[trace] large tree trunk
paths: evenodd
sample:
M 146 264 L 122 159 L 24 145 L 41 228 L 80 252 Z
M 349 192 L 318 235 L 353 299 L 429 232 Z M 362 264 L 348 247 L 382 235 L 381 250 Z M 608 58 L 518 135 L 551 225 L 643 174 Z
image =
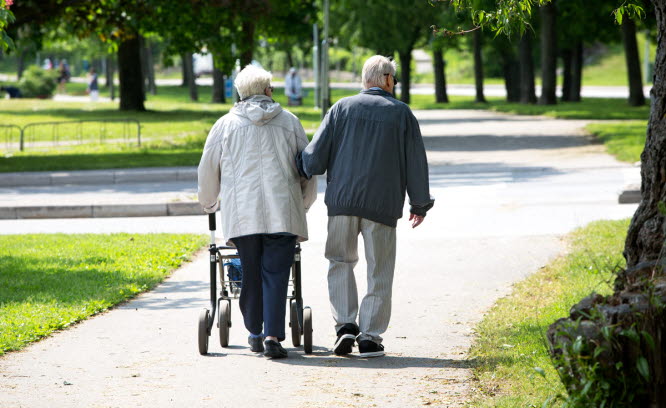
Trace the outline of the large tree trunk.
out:
M 542 80 L 542 89 L 539 103 L 545 105 L 556 104 L 556 78 L 557 56 L 556 10 L 554 3 L 549 3 L 540 7 L 541 25 L 541 50 L 542 56 L 541 60 Z
M 437 103 L 448 103 L 449 101 L 447 91 L 446 77 L 445 66 L 445 61 L 443 57 L 444 53 L 442 49 L 436 47 L 433 51 L 434 74 L 435 82 L 435 94 Z
M 483 72 L 482 49 L 482 34 L 480 30 L 475 30 L 473 34 L 473 45 L 474 65 L 474 69 L 475 83 L 476 91 L 475 102 L 483 103 L 487 102 L 484 95 L 483 82 Z
M 213 61 L 213 72 L 212 74 L 213 78 L 212 99 L 212 103 L 226 103 L 225 88 L 225 81 L 224 74 L 216 65 Z M 212 59 L 215 61 L 215 58 Z
M 405 103 L 410 104 L 410 83 L 411 75 L 410 69 L 412 57 L 412 51 L 411 47 L 407 52 L 399 52 L 400 64 L 402 68 L 401 70 L 400 91 L 400 100 Z
M 241 42 L 242 40 L 240 57 L 241 69 L 248 65 L 252 62 L 253 56 L 254 45 L 255 29 L 255 25 L 254 21 L 246 20 L 242 22 L 242 27 Z
M 524 104 L 533 104 L 537 102 L 535 90 L 535 83 L 534 64 L 532 50 L 532 38 L 530 33 L 526 31 L 520 39 L 519 48 L 520 72 L 520 102 Z
M 563 102 L 567 102 L 571 100 L 571 95 L 572 67 L 572 55 L 573 51 L 570 49 L 563 49 L 561 52 L 563 68 L 562 96 L 561 99 Z
M 198 92 L 196 84 L 196 79 L 193 70 L 193 58 L 192 53 L 185 53 L 181 55 L 181 56 L 188 87 L 191 101 L 198 101 Z
M 625 17 L 622 22 L 621 27 L 625 53 L 625 58 L 629 83 L 629 99 L 628 101 L 631 106 L 641 106 L 645 104 L 645 98 L 643 92 L 643 86 L 641 72 L 640 62 L 636 37 L 636 28 L 635 23 L 632 19 Z
M 581 40 L 577 40 L 572 51 L 571 60 L 571 70 L 570 97 L 570 102 L 581 102 L 582 73 L 583 69 L 583 45 Z
M 140 54 L 140 42 L 138 36 L 122 41 L 119 46 L 118 53 L 118 66 L 120 86 L 120 110 L 145 111 L 143 88 L 142 83 L 143 79 Z
M 666 37 L 666 0 L 653 0 L 657 20 L 658 32 L 658 41 L 655 68 L 654 82 L 651 92 L 651 111 L 648 124 L 645 148 L 641 156 L 641 192 L 642 200 L 632 219 L 628 232 L 624 252 L 628 268 L 644 261 L 656 260 L 660 257 L 666 236 L 664 229 L 666 225 L 664 216 L 658 211 L 658 203 L 666 200 L 666 123 L 663 119 L 666 115 Z

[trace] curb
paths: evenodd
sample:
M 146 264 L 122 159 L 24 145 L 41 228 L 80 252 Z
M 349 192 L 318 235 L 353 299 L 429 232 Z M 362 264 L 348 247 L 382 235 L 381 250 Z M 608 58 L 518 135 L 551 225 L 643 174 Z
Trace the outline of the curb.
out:
M 197 167 L 171 167 L 169 168 L 148 168 L 126 169 L 92 170 L 50 172 L 27 172 L 1 173 L 0 182 L 0 187 L 20 187 L 78 185 L 87 185 L 94 184 L 103 185 L 150 182 L 197 181 Z
M 140 204 L 126 205 L 126 204 L 54 206 L 31 206 L 9 207 L 0 207 L 0 219 L 37 219 L 60 218 L 99 218 L 122 217 L 153 217 L 170 216 L 201 215 L 205 214 L 202 209 L 199 203 L 193 201 L 191 202 L 179 202 L 159 204 Z
M 642 198 L 641 194 L 640 185 L 633 184 L 627 185 L 624 189 L 620 194 L 618 198 L 618 204 L 636 204 L 641 202 Z

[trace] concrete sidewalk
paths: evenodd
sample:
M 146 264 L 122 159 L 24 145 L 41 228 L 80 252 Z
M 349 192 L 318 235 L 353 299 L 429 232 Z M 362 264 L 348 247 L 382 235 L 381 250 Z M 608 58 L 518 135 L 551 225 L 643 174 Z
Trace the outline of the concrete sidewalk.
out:
M 195 215 L 204 214 L 196 199 L 197 167 L 171 167 L 166 168 L 115 169 L 105 170 L 15 173 L 4 173 L 0 179 L 0 219 L 69 218 L 140 217 Z

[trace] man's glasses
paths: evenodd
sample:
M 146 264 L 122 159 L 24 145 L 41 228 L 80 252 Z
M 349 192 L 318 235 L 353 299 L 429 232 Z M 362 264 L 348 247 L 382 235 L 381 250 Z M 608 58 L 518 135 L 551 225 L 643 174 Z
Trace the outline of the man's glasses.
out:
M 272 92 L 274 92 L 274 86 L 270 86 L 266 89 L 268 89 Z
M 388 76 L 391 75 L 393 79 L 394 83 L 394 85 L 395 87 L 398 83 L 398 81 L 396 77 L 389 73 L 385 74 L 384 75 L 384 76 Z

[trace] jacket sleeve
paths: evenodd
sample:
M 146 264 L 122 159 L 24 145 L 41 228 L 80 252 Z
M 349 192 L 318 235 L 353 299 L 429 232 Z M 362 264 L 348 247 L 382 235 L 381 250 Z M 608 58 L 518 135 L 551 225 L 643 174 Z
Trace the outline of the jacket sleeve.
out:
M 300 176 L 300 183 L 303 199 L 304 206 L 306 211 L 306 213 L 317 198 L 317 181 L 316 177 L 307 178 L 307 177 Z M 299 157 L 308 144 L 309 141 L 301 124 L 300 121 L 296 120 L 296 135 L 297 149 Z
M 407 121 L 405 142 L 407 191 L 409 198 L 410 208 L 410 212 L 416 215 L 425 216 L 427 211 L 433 207 L 435 199 L 430 195 L 429 188 L 429 179 L 427 158 L 419 125 L 417 120 L 411 111 L 409 111 Z
M 319 127 L 312 140 L 303 151 L 301 155 L 297 158 L 299 170 L 307 177 L 314 175 L 320 175 L 325 173 L 327 169 L 331 153 L 332 139 L 334 132 L 334 118 L 336 105 L 334 105 L 325 116 L 324 120 Z
M 221 124 L 219 120 L 209 132 L 198 168 L 198 200 L 206 213 L 212 213 L 216 211 L 219 205 L 220 181 L 220 162 L 222 151 L 222 139 Z

